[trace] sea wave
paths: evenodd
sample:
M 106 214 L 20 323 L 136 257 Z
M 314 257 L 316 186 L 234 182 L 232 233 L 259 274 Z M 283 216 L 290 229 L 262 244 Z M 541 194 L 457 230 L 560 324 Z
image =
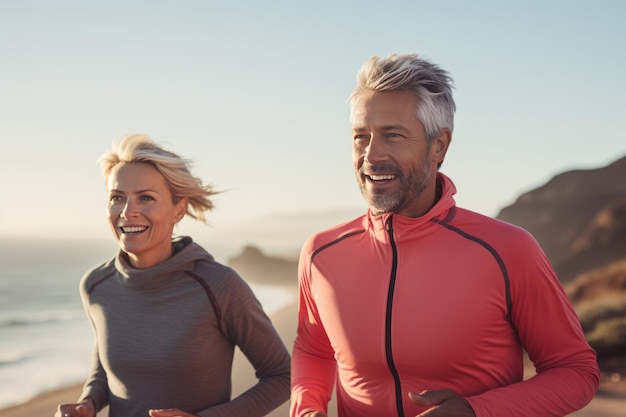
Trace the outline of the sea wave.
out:
M 6 352 L 0 352 L 0 368 L 5 366 L 9 366 L 14 365 L 25 362 L 34 357 L 33 351 L 29 349 L 30 350 L 18 350 Z
M 8 312 L 0 313 L 0 329 L 5 328 L 10 328 L 30 326 L 49 325 L 57 323 L 62 323 L 79 319 L 84 319 L 84 314 L 82 310 L 65 310 L 63 311 L 45 311 L 47 312 L 38 311 Z

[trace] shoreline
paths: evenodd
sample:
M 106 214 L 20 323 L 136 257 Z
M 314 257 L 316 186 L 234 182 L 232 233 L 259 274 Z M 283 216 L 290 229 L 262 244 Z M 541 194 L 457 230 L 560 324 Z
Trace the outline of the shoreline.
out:
M 60 388 L 42 393 L 22 403 L 6 407 L 0 410 L 0 417 L 27 416 L 50 416 L 55 413 L 57 405 L 62 402 L 68 402 L 77 399 L 82 390 L 82 383 L 74 385 Z

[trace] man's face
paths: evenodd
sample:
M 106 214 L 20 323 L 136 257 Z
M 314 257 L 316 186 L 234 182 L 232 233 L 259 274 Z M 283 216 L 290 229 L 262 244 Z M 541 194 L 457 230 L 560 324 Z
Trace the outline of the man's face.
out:
M 442 139 L 438 138 L 431 145 L 427 143 L 423 125 L 417 118 L 417 99 L 413 93 L 408 91 L 388 91 L 384 92 L 366 92 L 354 102 L 352 110 L 353 160 L 357 179 L 363 195 L 375 215 L 387 212 L 395 212 L 408 217 L 419 217 L 429 210 L 434 201 L 437 163 L 444 159 L 445 149 L 441 154 Z

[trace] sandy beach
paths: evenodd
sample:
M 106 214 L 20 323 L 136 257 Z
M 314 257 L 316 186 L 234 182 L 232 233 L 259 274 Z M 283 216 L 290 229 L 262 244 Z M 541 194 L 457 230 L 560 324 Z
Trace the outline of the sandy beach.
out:
M 578 417 L 626 417 L 626 376 L 622 375 L 620 379 L 616 381 L 616 376 L 605 375 L 602 384 L 601 389 L 592 402 L 582 410 L 570 415 Z M 82 388 L 78 385 L 43 394 L 23 404 L 0 410 L 0 417 L 50 417 L 54 415 L 57 404 L 76 400 Z M 295 335 L 297 308 L 295 302 L 272 315 L 272 319 L 287 347 L 291 349 Z M 249 387 L 254 381 L 254 376 L 252 368 L 239 351 L 237 351 L 233 371 L 233 395 L 237 395 Z M 288 416 L 289 403 L 287 402 L 268 415 L 272 417 Z M 331 403 L 329 409 L 329 417 L 336 417 L 335 404 Z M 107 417 L 106 409 L 99 413 L 98 417 Z

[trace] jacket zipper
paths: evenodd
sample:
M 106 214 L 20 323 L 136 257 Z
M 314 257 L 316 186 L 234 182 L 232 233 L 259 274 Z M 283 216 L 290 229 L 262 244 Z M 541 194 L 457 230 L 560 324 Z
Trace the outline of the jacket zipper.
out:
M 395 396 L 397 412 L 399 417 L 404 417 L 404 413 L 402 397 L 402 390 L 399 375 L 393 359 L 392 348 L 392 311 L 397 269 L 397 247 L 394 239 L 392 221 L 393 216 L 390 216 L 387 224 L 389 237 L 392 249 L 392 263 L 390 280 L 387 299 L 386 312 L 385 339 L 385 350 L 387 363 L 394 380 L 395 388 Z

